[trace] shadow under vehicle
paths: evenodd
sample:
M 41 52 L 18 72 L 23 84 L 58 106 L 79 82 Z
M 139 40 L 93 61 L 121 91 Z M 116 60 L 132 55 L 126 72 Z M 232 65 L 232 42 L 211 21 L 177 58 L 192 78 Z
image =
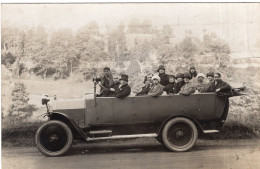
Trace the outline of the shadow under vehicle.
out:
M 229 108 L 229 96 L 220 96 L 215 93 L 201 93 L 188 96 L 178 95 L 171 95 L 155 97 L 145 96 L 141 96 L 127 97 L 122 99 L 111 97 L 97 97 L 93 94 L 89 94 L 80 99 L 56 100 L 53 103 L 53 110 L 49 112 L 48 105 L 49 97 L 42 98 L 42 104 L 47 105 L 47 115 L 49 120 L 39 128 L 35 136 L 35 140 L 38 150 L 43 154 L 47 156 L 60 156 L 67 152 L 70 148 L 74 139 L 89 141 L 112 139 L 148 137 L 155 137 L 161 143 L 171 151 L 176 151 L 180 152 L 190 150 L 195 144 L 199 134 L 218 132 L 218 130 L 224 123 L 227 117 Z M 240 96 L 239 91 L 231 96 Z

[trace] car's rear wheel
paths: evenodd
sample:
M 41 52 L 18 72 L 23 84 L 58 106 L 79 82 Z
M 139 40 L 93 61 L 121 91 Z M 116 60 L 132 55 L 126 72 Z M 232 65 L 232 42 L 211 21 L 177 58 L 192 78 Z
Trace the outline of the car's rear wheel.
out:
M 182 151 L 186 151 L 192 148 L 196 142 L 196 141 L 198 137 L 198 131 L 196 127 L 192 121 L 186 118 L 178 117 L 173 119 L 172 119 L 166 123 L 166 124 L 163 129 L 162 135 L 162 139 L 164 144 L 168 149 L 172 151 L 176 151 L 180 152 Z
M 73 139 L 73 135 L 70 128 L 64 123 L 60 121 L 52 120 L 54 121 L 49 121 L 44 124 L 38 129 L 36 133 L 35 140 L 38 150 L 44 155 L 53 157 L 56 156 L 60 156 L 66 153 L 70 148 L 72 144 Z

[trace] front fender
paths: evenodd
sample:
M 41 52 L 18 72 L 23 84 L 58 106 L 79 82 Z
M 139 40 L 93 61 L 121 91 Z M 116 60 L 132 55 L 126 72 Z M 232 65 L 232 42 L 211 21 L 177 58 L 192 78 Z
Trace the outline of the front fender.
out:
M 57 112 L 52 112 L 50 115 L 50 120 L 58 120 L 63 122 L 67 124 L 71 129 L 74 135 L 79 136 L 80 136 L 80 138 L 86 141 L 87 136 L 86 135 L 82 129 L 83 128 L 81 128 L 77 125 L 73 119 L 72 119 L 67 115 L 63 113 Z

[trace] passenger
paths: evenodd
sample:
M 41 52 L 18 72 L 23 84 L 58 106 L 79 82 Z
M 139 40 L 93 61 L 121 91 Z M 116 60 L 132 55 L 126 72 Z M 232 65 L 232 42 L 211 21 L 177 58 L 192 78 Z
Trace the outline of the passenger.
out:
M 121 98 L 127 97 L 131 92 L 131 89 L 129 85 L 128 84 L 128 75 L 122 74 L 120 80 L 119 78 L 120 82 L 120 85 L 116 88 L 115 92 L 110 96 L 114 97 Z
M 176 80 L 175 91 L 174 90 L 175 94 L 178 94 L 181 89 L 181 87 L 183 87 L 185 83 L 183 80 L 183 74 L 182 73 L 178 73 L 176 76 Z
M 167 74 L 165 72 L 165 67 L 162 65 L 160 65 L 157 71 L 158 73 L 159 71 L 160 83 L 162 86 L 166 86 L 169 82 L 169 78 Z
M 113 96 L 113 95 L 118 87 L 119 87 L 120 84 L 119 77 L 118 75 L 114 75 L 113 80 L 114 81 L 113 86 L 112 84 L 109 90 L 108 96 Z
M 197 76 L 197 83 L 195 85 L 195 90 L 199 91 L 197 92 L 202 92 L 205 87 L 206 83 L 204 81 L 205 75 L 203 73 L 199 73 Z
M 206 75 L 209 82 L 210 83 L 214 81 L 214 72 L 208 72 Z
M 213 84 L 214 80 L 214 72 L 209 72 L 206 74 L 208 81 L 209 82 L 205 84 L 205 85 L 201 90 L 201 92 L 207 92 L 208 89 L 212 82 Z
M 152 74 L 151 73 L 149 74 L 145 77 L 144 84 L 144 86 L 143 86 L 141 91 L 135 95 L 138 96 L 147 95 L 151 87 L 152 83 Z
M 154 75 L 152 78 L 153 82 L 153 85 L 152 85 L 150 90 L 148 94 L 148 95 L 153 96 L 159 96 L 163 93 L 163 89 L 164 87 L 159 83 L 160 81 L 160 77 L 158 75 Z
M 145 84 L 148 79 L 151 83 L 152 81 L 153 74 L 151 73 L 150 73 L 146 75 L 143 83 Z
M 175 76 L 173 75 L 169 75 L 169 82 L 164 88 L 164 92 L 165 90 L 168 95 L 170 94 L 174 94 L 175 92 L 175 84 L 176 86 L 175 80 Z
M 183 74 L 185 85 L 181 88 L 181 92 L 180 90 L 179 94 L 186 95 L 186 96 L 191 94 L 195 92 L 195 88 L 191 82 L 190 83 L 191 78 L 192 78 L 190 73 L 186 72 L 188 73 L 184 73 L 184 76 Z
M 197 72 L 194 66 L 191 66 L 189 72 L 191 74 L 191 78 L 193 78 L 197 76 Z
M 191 66 L 189 72 L 191 75 L 191 79 L 190 81 L 194 86 L 197 82 L 197 78 L 196 80 L 197 74 L 197 72 L 194 66 Z
M 214 81 L 210 83 L 210 84 L 206 90 L 204 91 L 209 92 L 220 92 L 220 91 L 224 93 L 225 92 L 230 93 L 231 89 L 231 86 L 227 83 L 222 80 L 221 79 L 221 74 L 219 73 L 215 73 L 214 76 Z

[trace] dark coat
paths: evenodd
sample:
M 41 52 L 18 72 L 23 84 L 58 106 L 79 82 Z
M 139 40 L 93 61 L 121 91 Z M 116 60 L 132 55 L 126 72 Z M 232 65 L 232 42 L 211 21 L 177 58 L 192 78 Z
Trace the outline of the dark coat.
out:
M 110 88 L 112 88 L 116 90 L 119 86 L 120 84 L 120 82 L 116 82 L 118 83 L 114 83 L 113 86 L 112 84 Z M 112 95 L 116 92 L 114 91 L 108 90 L 107 96 L 114 96 Z
M 119 98 L 123 98 L 128 96 L 131 92 L 131 89 L 129 85 L 127 84 L 122 86 L 119 85 L 116 89 L 116 90 L 111 96 Z
M 184 85 L 186 83 L 183 81 L 176 83 L 175 88 L 175 94 L 179 93 L 179 92 Z
M 164 92 L 165 90 L 167 94 L 174 94 L 175 93 L 175 89 L 176 83 L 174 82 L 172 83 L 168 83 L 164 88 Z
M 205 91 L 208 92 L 214 92 L 217 90 L 215 89 L 220 89 L 221 92 L 230 92 L 231 88 L 231 86 L 227 83 L 220 79 L 220 80 L 216 85 L 214 80 L 212 83 L 211 82 Z
M 151 88 L 149 83 L 147 86 L 143 86 L 141 91 L 136 94 L 136 96 L 138 96 L 147 95 Z
M 164 74 L 159 74 L 160 80 L 160 84 L 164 86 L 166 86 L 169 82 L 169 76 L 167 74 L 163 73 Z

